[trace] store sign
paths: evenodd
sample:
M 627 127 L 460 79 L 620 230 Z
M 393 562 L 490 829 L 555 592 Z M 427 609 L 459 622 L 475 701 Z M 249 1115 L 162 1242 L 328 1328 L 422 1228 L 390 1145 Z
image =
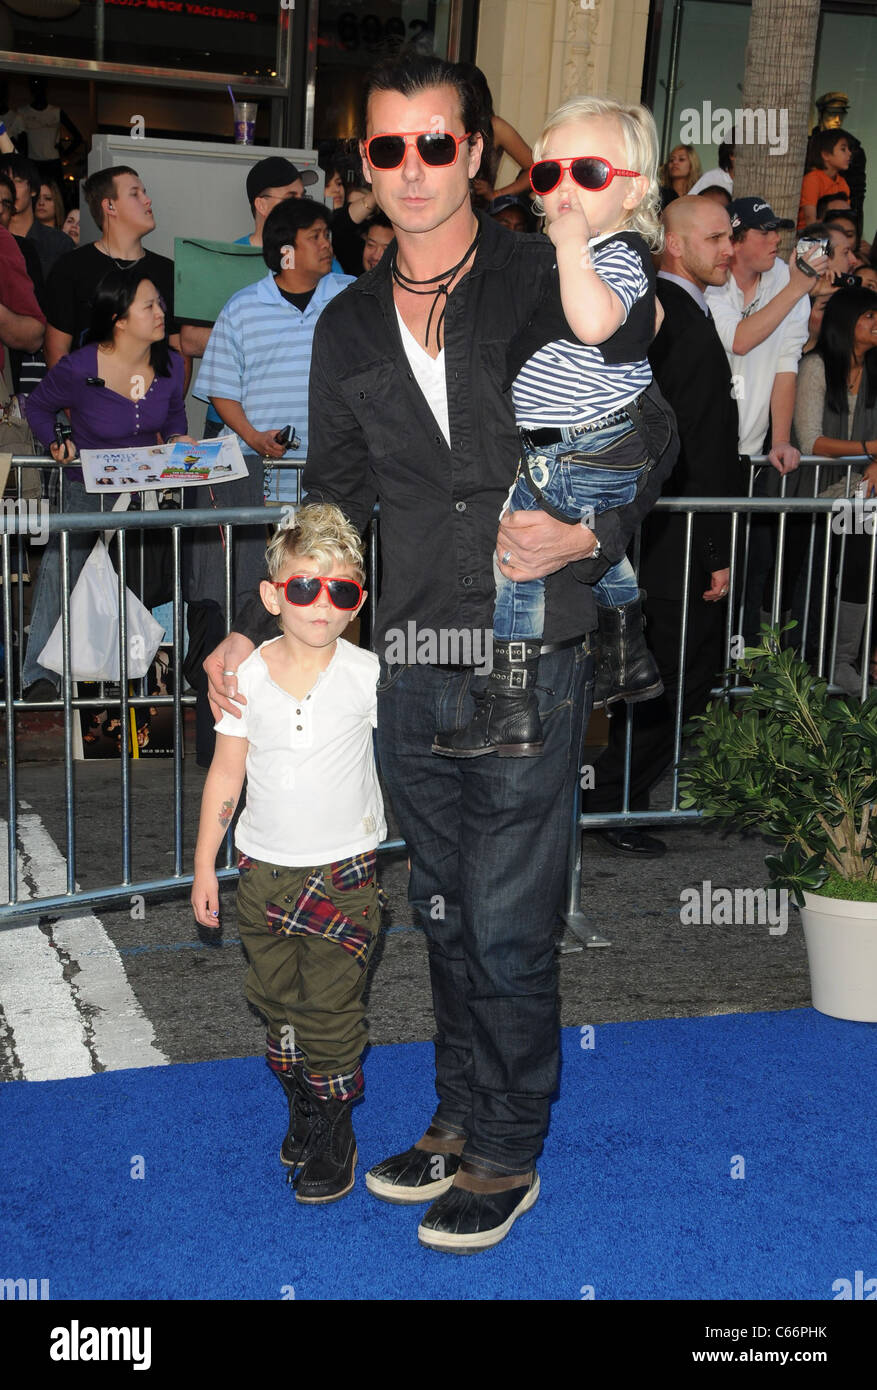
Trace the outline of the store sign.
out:
M 144 8 L 199 17 L 208 17 L 218 19 L 259 23 L 259 16 L 251 11 L 235 10 L 207 4 L 190 3 L 189 0 L 104 0 L 105 4 L 129 8 Z

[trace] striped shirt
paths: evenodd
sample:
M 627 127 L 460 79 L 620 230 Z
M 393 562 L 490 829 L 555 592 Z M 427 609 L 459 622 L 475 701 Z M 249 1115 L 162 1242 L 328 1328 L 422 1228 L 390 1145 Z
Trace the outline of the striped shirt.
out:
M 202 401 L 214 396 L 239 402 L 254 431 L 278 430 L 292 424 L 301 443 L 299 451 L 287 455 L 303 461 L 308 451 L 308 387 L 314 328 L 325 305 L 353 281 L 353 277 L 329 273 L 319 281 L 304 313 L 284 299 L 270 272 L 263 279 L 235 293 L 224 306 L 211 333 L 194 392 Z M 284 472 L 292 498 L 293 474 Z M 225 425 L 222 434 L 234 432 Z M 245 452 L 253 452 L 241 441 Z
M 537 350 L 522 367 L 511 387 L 517 426 L 521 428 L 587 424 L 617 410 L 638 396 L 649 384 L 652 374 L 647 357 L 633 362 L 607 363 L 599 346 L 556 340 Z M 634 250 L 624 242 L 598 237 L 589 241 L 594 269 L 623 304 L 626 319 L 634 305 L 650 289 L 641 262 Z

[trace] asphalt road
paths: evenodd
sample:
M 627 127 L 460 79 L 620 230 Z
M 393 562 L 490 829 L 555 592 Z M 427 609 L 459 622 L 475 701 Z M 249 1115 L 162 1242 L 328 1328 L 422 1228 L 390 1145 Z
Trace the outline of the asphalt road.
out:
M 0 1079 L 75 1074 L 123 1065 L 188 1062 L 257 1054 L 263 1047 L 263 1027 L 242 996 L 245 962 L 235 929 L 232 886 L 222 893 L 223 939 L 220 949 L 203 946 L 197 937 L 187 892 L 68 918 L 49 919 L 0 933 Z M 771 931 L 767 924 L 683 921 L 683 893 L 708 881 L 712 888 L 748 889 L 766 885 L 763 858 L 769 843 L 691 824 L 663 832 L 669 850 L 664 858 L 638 863 L 609 855 L 601 843 L 585 836 L 582 910 L 588 922 L 610 939 L 612 946 L 557 955 L 563 1025 L 804 1007 L 810 1003 L 806 959 L 798 912 L 790 909 L 787 932 Z M 408 914 L 405 857 L 382 859 L 382 880 L 391 902 L 370 974 L 368 1008 L 372 1046 L 428 1038 L 433 1029 L 425 939 Z M 18 863 L 32 890 L 63 887 L 65 824 L 62 768 L 55 762 L 24 765 L 19 769 L 20 816 Z M 83 888 L 117 882 L 121 879 L 121 803 L 118 764 L 76 765 L 76 879 Z M 132 763 L 132 878 L 169 875 L 173 868 L 171 763 Z M 190 867 L 204 773 L 187 757 L 184 774 L 184 865 Z M 34 1058 L 43 1059 L 46 1019 L 58 1031 L 49 1072 L 34 1070 Z

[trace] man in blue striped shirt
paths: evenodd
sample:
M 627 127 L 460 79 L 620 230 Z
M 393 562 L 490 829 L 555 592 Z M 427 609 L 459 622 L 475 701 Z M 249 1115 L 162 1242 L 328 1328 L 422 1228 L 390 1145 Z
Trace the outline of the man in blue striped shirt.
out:
M 224 433 L 237 433 L 252 476 L 262 457 L 281 458 L 288 451 L 275 437 L 287 426 L 293 427 L 300 445 L 296 457 L 303 461 L 308 451 L 308 385 L 314 328 L 324 306 L 354 279 L 331 272 L 332 251 L 327 208 L 309 199 L 289 198 L 277 206 L 266 219 L 262 234 L 263 256 L 270 274 L 235 294 L 223 308 L 211 334 L 197 382 L 197 397 L 210 400 L 225 424 Z M 295 481 L 289 470 L 278 470 L 269 479 L 270 500 L 291 501 L 295 496 Z

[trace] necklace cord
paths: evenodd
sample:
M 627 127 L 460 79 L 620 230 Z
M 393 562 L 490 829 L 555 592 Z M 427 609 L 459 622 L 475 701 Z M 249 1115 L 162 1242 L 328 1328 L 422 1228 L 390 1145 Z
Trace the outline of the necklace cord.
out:
M 479 242 L 481 234 L 480 224 L 474 238 L 460 261 L 448 270 L 422 280 L 412 279 L 399 270 L 395 252 L 391 266 L 391 271 L 394 282 L 402 289 L 413 294 L 435 296 L 427 321 L 425 345 L 428 346 L 433 314 L 441 301 L 442 305 L 441 312 L 436 322 L 436 346 L 441 347 L 441 332 L 447 307 L 450 283 L 469 259 Z M 434 286 L 434 288 L 416 288 L 420 286 Z M 443 282 L 434 285 L 436 281 Z

